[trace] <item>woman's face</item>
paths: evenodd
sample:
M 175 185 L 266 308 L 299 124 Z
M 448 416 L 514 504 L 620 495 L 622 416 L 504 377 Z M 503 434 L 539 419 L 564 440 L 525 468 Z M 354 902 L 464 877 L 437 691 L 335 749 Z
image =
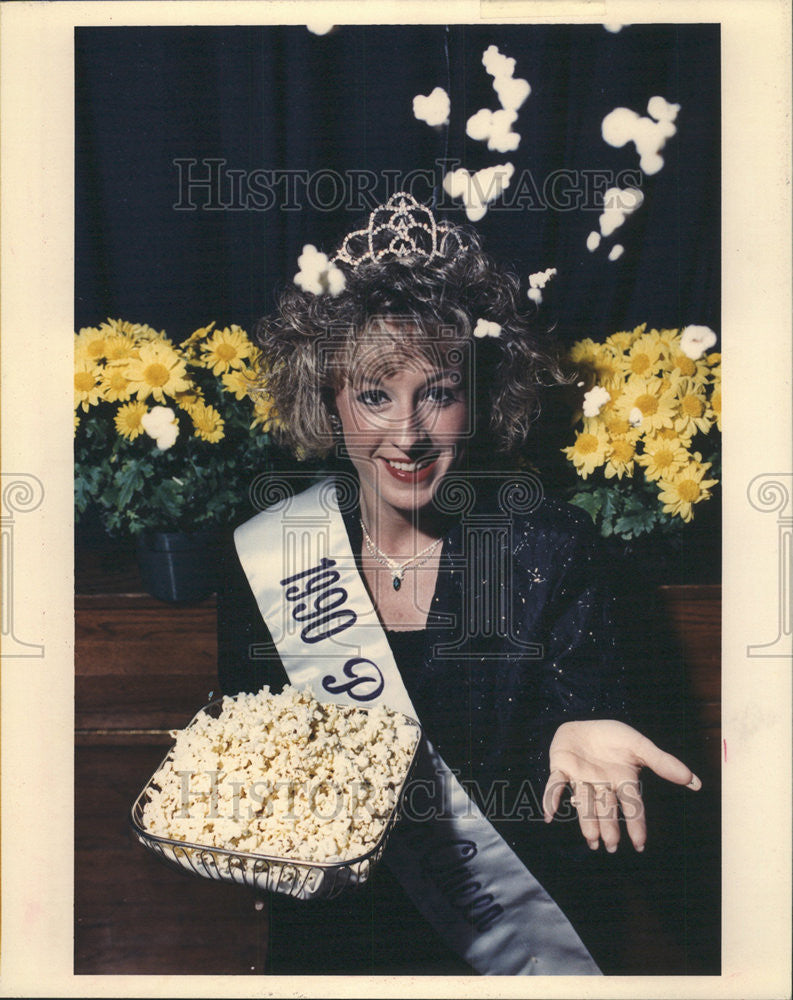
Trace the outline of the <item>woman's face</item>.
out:
M 359 475 L 364 503 L 373 515 L 372 505 L 384 504 L 402 512 L 420 510 L 430 502 L 441 480 L 458 463 L 469 426 L 467 390 L 461 367 L 440 361 L 436 364 L 420 356 L 406 358 L 383 349 L 375 363 L 358 366 L 351 380 L 336 394 L 335 401 L 348 454 Z

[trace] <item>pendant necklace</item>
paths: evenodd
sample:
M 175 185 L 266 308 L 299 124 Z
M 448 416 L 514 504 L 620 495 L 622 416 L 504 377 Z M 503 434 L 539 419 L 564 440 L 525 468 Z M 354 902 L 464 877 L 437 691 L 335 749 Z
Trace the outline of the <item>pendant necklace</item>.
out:
M 359 518 L 365 541 L 370 553 L 376 560 L 389 569 L 392 575 L 393 590 L 397 591 L 401 588 L 404 572 L 413 562 L 418 566 L 427 561 L 434 550 L 441 542 L 442 538 L 436 539 L 420 552 L 401 563 L 397 562 L 389 557 L 378 548 L 369 534 L 363 520 Z

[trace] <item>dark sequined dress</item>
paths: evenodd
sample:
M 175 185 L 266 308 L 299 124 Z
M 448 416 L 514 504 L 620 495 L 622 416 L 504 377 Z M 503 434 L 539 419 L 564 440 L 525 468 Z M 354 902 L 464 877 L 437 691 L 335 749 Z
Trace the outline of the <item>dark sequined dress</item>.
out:
M 546 499 L 525 511 L 511 511 L 500 493 L 481 491 L 471 510 L 450 520 L 442 550 L 435 592 L 424 631 L 386 631 L 410 699 L 430 740 L 463 784 L 487 804 L 487 817 L 573 921 L 588 946 L 588 923 L 593 941 L 604 921 L 590 906 L 576 913 L 586 881 L 587 849 L 574 823 L 543 824 L 539 805 L 548 772 L 548 748 L 556 728 L 566 720 L 617 718 L 629 721 L 608 590 L 591 521 L 576 508 Z M 336 900 L 308 904 L 272 897 L 270 966 L 273 973 L 371 974 L 463 974 L 472 970 L 453 954 L 417 912 L 387 868 L 382 864 L 367 887 Z M 257 691 L 265 684 L 278 691 L 288 680 L 233 548 L 229 545 L 219 595 L 219 680 L 222 692 Z M 353 553 L 360 553 L 362 541 L 357 506 L 342 511 Z

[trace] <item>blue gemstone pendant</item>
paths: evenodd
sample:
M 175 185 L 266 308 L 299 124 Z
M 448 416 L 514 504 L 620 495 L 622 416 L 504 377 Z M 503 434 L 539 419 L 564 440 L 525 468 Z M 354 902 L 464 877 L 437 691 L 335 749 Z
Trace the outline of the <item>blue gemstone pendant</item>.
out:
M 394 590 L 397 591 L 401 588 L 401 580 L 398 576 L 394 576 L 392 581 Z

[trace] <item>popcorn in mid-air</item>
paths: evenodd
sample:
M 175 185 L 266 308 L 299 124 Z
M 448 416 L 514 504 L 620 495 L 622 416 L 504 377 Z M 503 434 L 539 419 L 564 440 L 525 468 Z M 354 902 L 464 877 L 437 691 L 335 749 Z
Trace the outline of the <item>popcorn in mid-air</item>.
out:
M 677 132 L 674 122 L 680 109 L 680 105 L 670 103 L 660 96 L 653 96 L 648 103 L 648 112 L 651 117 L 641 116 L 631 109 L 623 107 L 616 108 L 606 115 L 602 122 L 601 130 L 604 141 L 613 147 L 621 147 L 629 142 L 633 142 L 640 158 L 639 165 L 645 174 L 655 174 L 664 166 L 664 160 L 659 153 L 668 139 Z
M 442 87 L 437 87 L 428 95 L 417 95 L 413 100 L 413 112 L 415 117 L 431 126 L 439 126 L 448 124 L 450 113 L 450 101 L 448 95 Z

